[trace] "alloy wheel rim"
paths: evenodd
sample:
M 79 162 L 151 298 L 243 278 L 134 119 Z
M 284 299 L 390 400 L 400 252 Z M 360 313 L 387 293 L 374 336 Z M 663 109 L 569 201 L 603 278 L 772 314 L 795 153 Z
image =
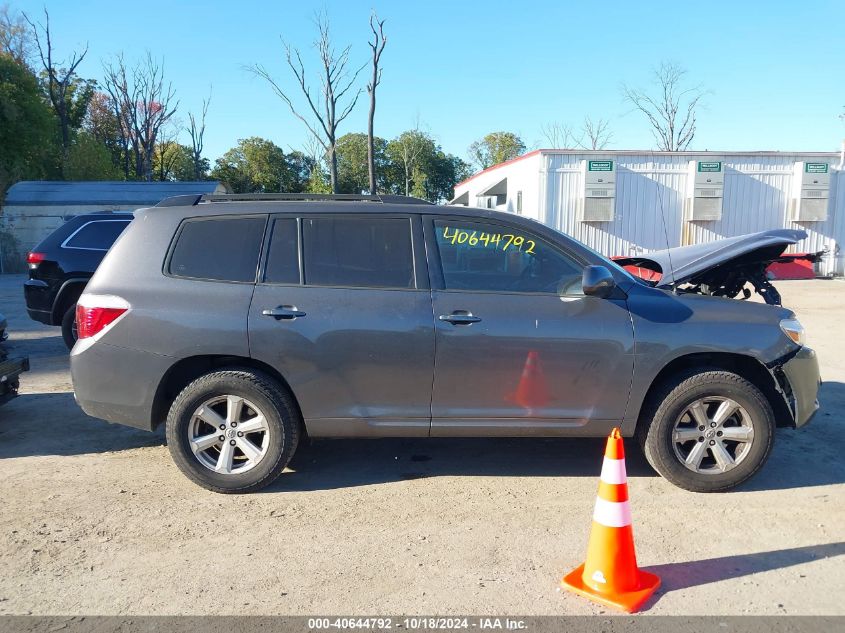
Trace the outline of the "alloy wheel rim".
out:
M 206 468 L 217 473 L 227 475 L 244 473 L 256 467 L 265 457 L 270 442 L 270 433 L 266 418 L 261 410 L 251 401 L 236 395 L 227 394 L 211 398 L 202 403 L 192 414 L 187 433 L 190 448 L 197 460 Z
M 677 459 L 688 469 L 699 474 L 716 475 L 728 472 L 743 462 L 750 451 L 755 436 L 751 418 L 745 409 L 737 402 L 729 398 L 721 396 L 706 396 L 696 400 L 688 405 L 674 423 L 671 441 Z

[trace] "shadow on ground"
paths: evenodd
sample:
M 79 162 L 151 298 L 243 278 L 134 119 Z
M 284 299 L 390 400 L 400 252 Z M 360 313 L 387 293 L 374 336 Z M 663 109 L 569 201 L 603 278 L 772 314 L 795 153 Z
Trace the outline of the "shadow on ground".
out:
M 290 466 L 291 470 L 269 488 L 267 492 L 323 490 L 443 476 L 566 477 L 598 478 L 605 441 L 600 438 L 545 439 L 541 438 L 403 438 L 372 440 L 325 440 L 302 443 Z M 71 393 L 23 394 L 0 408 L 0 459 L 44 455 L 72 455 L 121 451 L 164 444 L 163 427 L 152 433 L 111 424 L 88 417 L 77 406 Z M 767 464 L 757 476 L 738 489 L 746 492 L 845 483 L 845 437 L 840 431 L 841 416 L 838 412 L 845 409 L 845 384 L 826 383 L 821 396 L 825 406 L 811 424 L 798 430 L 782 429 L 777 431 L 774 451 Z M 631 477 L 656 476 L 633 441 L 628 439 L 627 471 Z
M 845 384 L 838 382 L 826 382 L 822 386 L 819 396 L 821 407 L 814 419 L 804 427 L 797 429 L 779 429 L 776 433 L 773 451 L 766 465 L 756 476 L 740 487 L 740 491 L 774 490 L 845 483 L 845 433 L 842 426 L 845 408 Z
M 651 608 L 662 596 L 670 592 L 785 568 L 814 561 L 845 555 L 845 542 L 830 543 L 754 553 L 645 567 L 643 569 L 661 577 L 661 585 L 644 610 Z
M 545 439 L 535 438 L 420 438 L 413 439 L 337 440 L 314 441 L 308 445 L 301 445 L 290 466 L 294 472 L 284 474 L 267 492 L 321 490 L 442 476 L 481 476 L 598 477 L 601 467 L 605 440 L 594 438 Z M 656 476 L 639 451 L 634 449 L 628 457 L 628 473 L 632 476 Z
M 23 394 L 0 407 L 0 459 L 18 457 L 53 455 L 65 456 L 83 454 L 111 452 L 164 444 L 163 426 L 154 433 L 112 424 L 86 416 L 75 402 L 71 392 L 54 393 Z
M 842 556 L 845 552 L 845 542 L 830 543 L 779 550 L 775 550 L 693 561 L 645 567 L 644 570 L 659 575 L 662 581 L 661 592 L 663 593 L 736 578 L 797 565 L 817 560 Z

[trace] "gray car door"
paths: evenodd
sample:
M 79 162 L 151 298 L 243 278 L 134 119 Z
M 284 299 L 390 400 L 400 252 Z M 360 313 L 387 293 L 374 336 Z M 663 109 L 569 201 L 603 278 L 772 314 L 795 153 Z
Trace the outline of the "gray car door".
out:
M 520 434 L 600 434 L 621 421 L 629 394 L 633 367 L 633 336 L 631 320 L 624 301 L 583 296 L 581 289 L 582 263 L 576 255 L 514 224 L 465 217 L 428 216 L 424 220 L 431 261 L 433 306 L 436 323 L 436 351 L 432 406 L 432 435 Z
M 374 215 L 318 215 L 298 217 L 282 216 L 273 217 L 265 247 L 266 254 L 249 312 L 250 354 L 276 368 L 288 382 L 300 405 L 311 436 L 428 435 L 434 347 L 433 319 L 419 217 Z

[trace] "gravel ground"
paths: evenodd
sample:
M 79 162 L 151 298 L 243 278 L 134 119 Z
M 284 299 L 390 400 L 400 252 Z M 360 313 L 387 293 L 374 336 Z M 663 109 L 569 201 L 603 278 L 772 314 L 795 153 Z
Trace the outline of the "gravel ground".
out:
M 3 495 L 0 516 L 0 614 L 525 614 L 593 614 L 606 610 L 558 589 L 559 577 L 583 561 L 604 443 L 596 440 L 424 440 L 322 441 L 301 447 L 289 471 L 265 492 L 244 496 L 219 496 L 192 485 L 172 464 L 161 431 L 154 434 L 111 425 L 85 416 L 73 401 L 66 353 L 58 330 L 29 321 L 22 302 L 22 276 L 0 276 L 0 310 L 9 318 L 11 352 L 30 355 L 33 370 L 22 379 L 22 396 L 0 408 L 0 473 Z M 663 587 L 647 608 L 651 614 L 845 614 L 845 439 L 845 342 L 841 337 L 845 305 L 845 283 L 834 281 L 780 282 L 785 305 L 794 308 L 808 329 L 809 344 L 819 350 L 823 372 L 822 411 L 807 428 L 777 431 L 774 453 L 762 473 L 734 493 L 708 495 L 684 492 L 656 476 L 630 441 L 627 462 L 639 564 L 663 578 Z

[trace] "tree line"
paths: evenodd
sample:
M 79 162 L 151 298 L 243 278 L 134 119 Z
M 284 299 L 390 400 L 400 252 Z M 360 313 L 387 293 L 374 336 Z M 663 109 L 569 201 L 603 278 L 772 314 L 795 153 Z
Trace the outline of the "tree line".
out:
M 350 46 L 336 52 L 325 13 L 318 15 L 319 89 L 311 90 L 301 51 L 285 45 L 285 58 L 304 106 L 290 98 L 287 82 L 276 81 L 264 67 L 257 64 L 248 70 L 264 78 L 309 130 L 309 140 L 304 148 L 284 150 L 267 138 L 244 138 L 212 163 L 203 155 L 208 112 L 213 105 L 211 90 L 198 112 L 187 112 L 187 122 L 180 121 L 177 91 L 166 78 L 163 61 L 149 53 L 133 64 L 121 53 L 101 62 L 102 74 L 98 80 L 82 77 L 78 70 L 89 54 L 87 45 L 62 56 L 56 52 L 48 10 L 37 16 L 14 12 L 8 5 L 0 6 L 0 197 L 18 179 L 185 181 L 211 179 L 225 182 L 237 193 L 278 192 L 345 193 L 380 192 L 412 195 L 435 201 L 450 199 L 455 184 L 473 172 L 468 162 L 444 151 L 431 134 L 418 125 L 389 140 L 375 134 L 376 92 L 382 80 L 381 58 L 386 46 L 385 21 L 371 14 L 371 76 L 365 87 L 370 101 L 367 133 L 341 132 L 339 127 L 351 113 L 364 89 L 356 83 L 363 66 L 350 70 Z
M 494 131 L 469 145 L 467 160 L 444 151 L 433 135 L 417 124 L 390 140 L 376 134 L 377 93 L 382 81 L 382 57 L 389 52 L 385 21 L 372 12 L 369 21 L 369 59 L 361 65 L 352 58 L 351 45 L 339 46 L 334 43 L 326 11 L 316 14 L 316 66 L 307 64 L 308 54 L 282 40 L 282 77 L 260 62 L 245 69 L 260 78 L 308 133 L 306 147 L 284 149 L 264 137 L 244 138 L 212 163 L 203 153 L 208 112 L 213 105 L 211 88 L 198 111 L 188 111 L 181 120 L 177 91 L 165 75 L 163 61 L 149 53 L 132 64 L 121 53 L 102 61 L 100 79 L 81 77 L 79 67 L 88 58 L 88 46 L 60 55 L 55 49 L 48 10 L 37 16 L 17 13 L 6 4 L 0 7 L 0 200 L 10 185 L 21 179 L 110 180 L 221 180 L 238 193 L 284 192 L 339 193 L 395 193 L 439 201 L 451 199 L 455 184 L 478 170 L 515 158 L 527 151 L 526 143 L 513 131 Z M 653 73 L 652 86 L 643 89 L 622 85 L 621 98 L 650 125 L 658 151 L 688 150 L 697 132 L 697 113 L 708 91 L 688 82 L 684 68 L 665 61 Z M 585 116 L 580 126 L 554 121 L 541 126 L 545 146 L 556 148 L 607 149 L 614 137 L 608 119 Z M 344 131 L 345 123 L 365 92 L 369 101 L 366 132 Z M 363 86 L 358 77 L 366 70 Z

